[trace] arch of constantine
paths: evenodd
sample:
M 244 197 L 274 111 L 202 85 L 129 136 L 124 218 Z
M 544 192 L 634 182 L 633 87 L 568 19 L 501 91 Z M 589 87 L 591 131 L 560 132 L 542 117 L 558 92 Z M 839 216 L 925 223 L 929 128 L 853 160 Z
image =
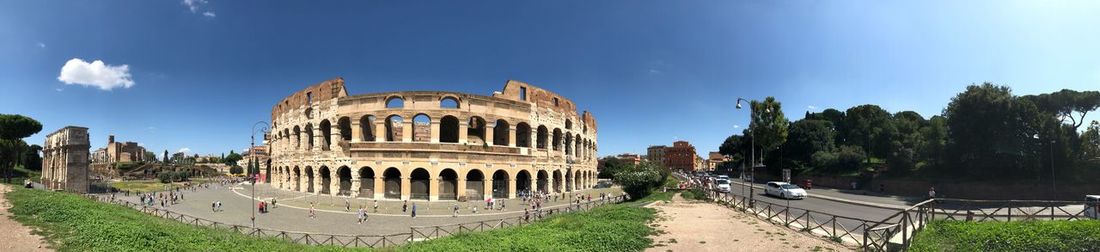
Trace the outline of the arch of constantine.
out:
M 597 130 L 595 118 L 587 111 L 578 113 L 573 102 L 559 95 L 523 82 L 509 80 L 503 90 L 488 96 L 440 91 L 409 91 L 348 95 L 342 78 L 336 78 L 306 88 L 279 101 L 272 109 L 268 146 L 270 150 L 270 183 L 279 189 L 319 194 L 380 199 L 447 200 L 479 200 L 487 198 L 515 198 L 518 192 L 538 192 L 559 193 L 592 188 L 596 182 Z

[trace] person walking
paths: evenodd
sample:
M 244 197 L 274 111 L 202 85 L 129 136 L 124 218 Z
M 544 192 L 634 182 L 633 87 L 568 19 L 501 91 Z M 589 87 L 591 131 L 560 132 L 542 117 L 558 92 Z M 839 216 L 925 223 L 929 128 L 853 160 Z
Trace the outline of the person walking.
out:
M 377 199 L 375 200 L 374 201 L 373 209 L 376 214 L 378 211 L 379 206 L 378 201 L 378 200 Z
M 314 217 L 315 219 L 315 207 L 313 202 L 310 202 L 310 206 L 308 214 L 309 214 L 309 218 L 313 219 Z
M 345 201 L 345 212 L 350 212 L 350 203 L 346 198 Z
M 402 211 L 403 213 L 407 212 L 408 204 L 407 200 L 406 199 L 403 203 L 402 207 Z
M 936 194 L 934 186 L 932 187 L 930 187 L 928 194 L 928 198 L 931 199 L 935 198 Z
M 216 202 L 212 201 L 211 204 L 211 208 L 212 212 L 216 212 Z
M 417 207 L 416 203 L 413 203 L 412 208 L 411 214 L 412 218 L 416 218 Z
M 452 217 L 457 217 L 459 210 L 459 205 L 456 203 L 454 203 L 453 208 L 453 213 Z
M 357 213 L 358 220 L 358 224 L 362 224 L 365 218 L 365 212 L 363 207 L 361 205 Z
M 277 199 L 273 197 L 271 201 L 272 208 L 277 208 Z

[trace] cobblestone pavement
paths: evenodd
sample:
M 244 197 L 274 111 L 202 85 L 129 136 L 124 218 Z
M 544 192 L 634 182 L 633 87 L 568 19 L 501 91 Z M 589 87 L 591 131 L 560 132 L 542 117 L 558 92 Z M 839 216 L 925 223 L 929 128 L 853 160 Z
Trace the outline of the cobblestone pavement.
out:
M 409 205 L 410 212 L 414 202 L 417 206 L 417 218 L 411 218 L 408 213 L 401 213 L 401 200 L 378 200 L 379 208 L 377 214 L 372 210 L 375 200 L 315 195 L 280 190 L 261 183 L 256 188 L 257 199 L 268 200 L 272 197 L 276 197 L 278 206 L 267 213 L 256 213 L 255 227 L 275 230 L 343 235 L 377 235 L 403 233 L 408 233 L 411 226 L 428 226 L 475 222 L 522 216 L 524 211 L 522 199 L 505 199 L 505 210 L 485 210 L 485 201 L 467 202 L 410 200 Z M 209 188 L 199 188 L 194 191 L 183 190 L 183 199 L 176 204 L 166 204 L 166 210 L 224 223 L 249 226 L 254 206 L 250 197 L 252 190 L 251 185 L 243 184 L 235 184 L 227 186 L 211 184 Z M 623 194 L 619 188 L 604 188 L 579 191 L 571 195 L 591 195 L 593 201 L 599 200 L 600 192 L 608 192 L 617 195 Z M 368 212 L 368 221 L 358 225 L 356 213 L 361 203 Z M 544 203 L 544 209 L 567 206 L 569 201 L 562 199 L 555 201 L 551 199 L 549 203 Z M 308 216 L 309 202 L 315 202 L 316 214 L 313 219 Z M 119 198 L 136 203 L 140 201 L 136 195 L 125 196 L 116 194 Z M 219 201 L 223 204 L 220 211 L 214 212 L 211 208 L 211 202 Z M 452 217 L 452 208 L 457 202 L 461 209 L 458 217 Z M 345 211 L 345 199 L 352 205 L 351 211 Z M 472 213 L 471 207 L 480 207 L 477 214 Z M 156 202 L 155 207 L 160 207 L 160 202 Z

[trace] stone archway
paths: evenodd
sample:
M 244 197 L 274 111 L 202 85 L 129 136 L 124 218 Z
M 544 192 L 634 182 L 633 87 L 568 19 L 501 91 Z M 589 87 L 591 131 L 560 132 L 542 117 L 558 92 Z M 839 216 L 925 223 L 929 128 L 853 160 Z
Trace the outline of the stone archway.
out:
M 320 194 L 331 194 L 331 187 L 330 189 L 332 175 L 330 169 L 326 166 L 321 166 L 320 170 L 321 186 L 320 190 Z
M 426 200 L 430 199 L 430 193 L 429 195 L 431 185 L 430 184 L 431 175 L 426 169 L 422 168 L 416 168 L 410 175 L 410 192 L 409 199 L 422 199 Z
M 452 169 L 447 168 L 440 172 L 439 177 L 438 188 L 438 199 L 445 200 L 458 200 L 457 185 L 457 180 L 458 176 L 456 172 Z
M 498 170 L 493 174 L 492 181 L 492 196 L 495 198 L 508 198 L 509 193 L 508 182 L 510 179 L 507 173 L 503 170 Z
M 481 171 L 476 169 L 471 169 L 466 175 L 466 190 L 465 194 L 468 200 L 484 200 L 484 175 Z
M 338 195 L 348 196 L 352 195 L 351 189 L 352 179 L 351 169 L 346 166 L 343 166 L 338 169 L 337 173 L 339 180 L 339 186 L 337 194 Z
M 367 166 L 360 168 L 358 174 L 360 182 L 360 187 L 358 193 L 358 197 L 368 197 L 373 198 L 375 190 L 375 174 L 372 168 Z
M 383 172 L 384 188 L 384 198 L 393 199 L 400 199 L 402 195 L 401 194 L 402 189 L 401 186 L 401 173 L 398 169 L 394 167 L 390 167 Z
M 549 177 L 548 173 L 544 170 L 540 170 L 537 172 L 536 179 L 536 190 L 540 192 L 549 192 L 550 188 L 549 187 Z

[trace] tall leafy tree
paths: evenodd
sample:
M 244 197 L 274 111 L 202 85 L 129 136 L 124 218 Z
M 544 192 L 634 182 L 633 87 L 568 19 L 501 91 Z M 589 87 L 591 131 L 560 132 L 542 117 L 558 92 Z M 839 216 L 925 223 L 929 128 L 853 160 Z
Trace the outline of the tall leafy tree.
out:
M 1001 177 L 1015 177 L 1034 176 L 1036 167 L 1041 166 L 1039 154 L 1050 139 L 1041 140 L 1039 135 L 1044 118 L 1053 119 L 1041 115 L 1033 102 L 1013 96 L 1010 88 L 989 83 L 978 85 L 972 85 L 952 99 L 944 113 L 947 122 L 949 142 L 947 152 L 957 174 L 976 177 L 997 174 Z
M 22 115 L 6 114 L 0 114 L 0 169 L 3 169 L 5 181 L 10 183 L 13 170 L 18 163 L 23 160 L 28 147 L 22 139 L 39 132 L 42 128 L 42 124 L 31 118 Z
M 893 125 L 890 113 L 876 105 L 867 104 L 850 108 L 845 112 L 846 117 L 844 123 L 847 131 L 846 135 L 848 144 L 856 145 L 860 146 L 870 154 L 867 157 L 867 162 L 870 162 L 872 156 L 879 157 L 884 157 L 889 154 L 891 145 L 891 139 L 896 130 Z
M 752 118 L 749 129 L 756 132 L 748 132 L 755 137 L 755 145 L 762 156 L 767 156 L 767 153 L 774 151 L 786 141 L 788 134 L 788 128 L 790 123 L 784 115 L 781 109 L 781 103 L 774 98 L 769 96 L 763 101 L 759 101 L 753 100 L 750 104 L 752 111 Z
M 813 159 L 813 155 L 818 152 L 832 152 L 835 146 L 834 139 L 835 135 L 832 125 L 829 121 L 821 120 L 808 120 L 804 119 L 792 123 L 789 130 L 788 138 L 782 148 L 785 154 L 784 157 L 795 171 L 800 172 L 812 167 Z

